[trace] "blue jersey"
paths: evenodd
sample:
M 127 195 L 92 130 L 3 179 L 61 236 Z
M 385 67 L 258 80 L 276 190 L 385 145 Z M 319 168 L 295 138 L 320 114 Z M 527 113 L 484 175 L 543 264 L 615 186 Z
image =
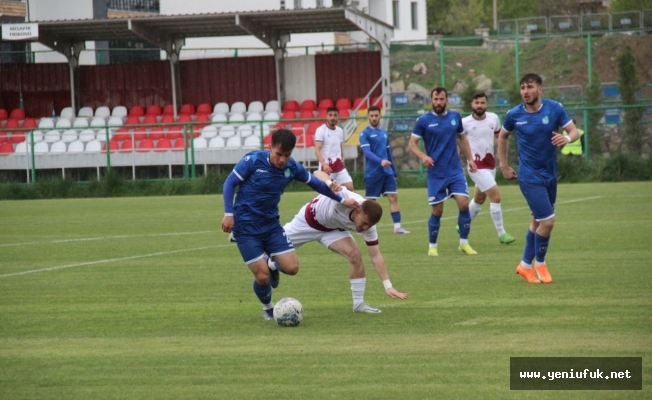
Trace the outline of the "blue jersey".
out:
M 535 112 L 528 112 L 523 103 L 509 110 L 504 118 L 503 127 L 507 132 L 515 132 L 519 158 L 518 179 L 529 183 L 547 182 L 557 178 L 557 148 L 552 143 L 552 131 L 557 132 L 572 121 L 563 107 L 559 102 L 543 98 L 540 109 Z
M 302 165 L 291 157 L 284 168 L 280 169 L 272 165 L 269 160 L 270 150 L 262 150 L 248 153 L 242 158 L 234 168 L 233 172 L 241 181 L 234 205 L 234 217 L 240 233 L 249 233 L 254 234 L 265 232 L 279 224 L 279 211 L 278 206 L 285 188 L 293 179 L 305 183 L 310 181 L 311 175 Z M 240 232 L 243 227 L 255 227 L 256 232 Z
M 424 143 L 425 153 L 434 160 L 434 167 L 428 169 L 428 174 L 430 177 L 437 178 L 449 177 L 453 174 L 462 172 L 462 167 L 458 153 L 457 146 L 457 139 L 459 134 L 464 134 L 462 119 L 459 113 L 454 111 L 448 110 L 445 115 L 440 116 L 432 112 L 425 114 L 418 118 L 414 129 L 412 135 L 421 138 Z
M 368 147 L 373 154 L 381 160 L 392 160 L 388 134 L 385 130 L 368 126 L 360 133 L 359 139 L 361 149 Z M 386 167 L 382 167 L 380 163 L 366 158 L 365 169 L 365 177 L 377 176 L 382 174 L 394 176 L 394 169 L 390 166 Z

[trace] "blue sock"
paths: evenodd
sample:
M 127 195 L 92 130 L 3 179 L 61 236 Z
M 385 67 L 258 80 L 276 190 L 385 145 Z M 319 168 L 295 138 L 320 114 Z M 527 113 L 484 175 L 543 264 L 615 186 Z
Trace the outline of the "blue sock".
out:
M 433 244 L 437 243 L 437 240 L 440 227 L 440 221 L 441 217 L 439 215 L 439 217 L 433 214 L 431 214 L 428 224 L 429 234 L 429 243 Z
M 272 289 L 269 283 L 265 286 L 260 285 L 257 281 L 254 280 L 253 285 L 253 289 L 256 295 L 260 301 L 263 305 L 267 304 L 271 302 L 272 294 Z
M 458 218 L 459 233 L 460 239 L 467 239 L 470 232 L 471 216 L 468 209 L 464 211 L 459 211 Z
M 522 259 L 526 264 L 531 264 L 535 257 L 535 233 L 528 229 L 526 234 L 525 247 Z
M 534 242 L 536 251 L 536 255 L 535 260 L 539 263 L 545 263 L 545 258 L 548 248 L 550 237 L 544 237 L 539 235 L 535 233 Z
M 394 223 L 400 223 L 401 221 L 401 216 L 400 211 L 396 211 L 398 212 L 392 212 L 391 215 L 393 222 Z

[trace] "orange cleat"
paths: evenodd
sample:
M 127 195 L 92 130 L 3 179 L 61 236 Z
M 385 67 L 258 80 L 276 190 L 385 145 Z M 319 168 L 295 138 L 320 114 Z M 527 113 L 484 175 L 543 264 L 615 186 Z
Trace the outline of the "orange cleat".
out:
M 551 276 L 548 271 L 547 266 L 544 262 L 544 264 L 536 265 L 535 265 L 534 269 L 538 278 L 542 283 L 547 284 L 552 282 L 552 280 Z
M 528 283 L 540 283 L 539 278 L 538 280 L 533 269 L 527 269 L 522 267 L 520 263 L 517 267 L 515 273 L 523 277 Z

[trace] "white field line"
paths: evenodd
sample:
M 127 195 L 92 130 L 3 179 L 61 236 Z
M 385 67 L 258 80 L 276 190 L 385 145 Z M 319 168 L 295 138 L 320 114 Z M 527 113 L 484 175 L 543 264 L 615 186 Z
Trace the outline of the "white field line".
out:
M 0 244 L 0 247 L 18 246 L 27 245 L 56 244 L 59 243 L 68 243 L 88 241 L 92 241 L 113 239 L 132 238 L 173 236 L 186 235 L 195 235 L 219 232 L 223 232 L 220 230 L 213 230 L 211 231 L 181 232 L 179 232 L 140 235 L 117 235 L 97 237 L 66 239 L 48 241 L 28 242 L 14 243 Z
M 226 245 L 219 245 L 196 248 L 153 253 L 119 258 L 93 261 L 39 269 L 0 275 L 0 279 L 9 277 L 56 270 L 69 268 L 130 260 L 144 258 L 160 256 L 191 251 L 198 251 L 208 249 L 232 246 L 231 243 Z M 49 243 L 62 243 L 89 240 L 96 240 L 131 237 L 154 236 L 161 236 L 191 234 L 211 233 L 217 231 L 204 231 L 202 232 L 170 233 L 163 234 L 141 235 L 133 235 L 111 236 L 91 238 L 85 238 L 62 240 L 47 242 L 43 242 L 21 243 L 24 244 Z M 603 196 L 590 197 L 564 201 L 555 204 L 565 204 L 602 198 Z M 503 212 L 509 212 L 527 209 L 529 207 L 519 207 L 503 210 Z M 420 223 L 426 222 L 427 220 L 406 222 L 407 224 Z M 449 216 L 441 219 L 451 219 L 456 218 L 456 216 Z M 22 245 L 20 243 L 10 245 Z
M 183 249 L 163 252 L 159 252 L 139 255 L 119 258 L 108 259 L 64 265 L 40 269 L 32 270 L 0 275 L 1 278 L 24 275 L 70 268 L 100 264 L 113 262 L 117 262 L 130 260 L 160 256 L 184 252 L 197 251 L 222 247 L 226 247 L 233 244 L 221 245 L 210 246 L 188 249 Z
M 605 196 L 592 196 L 594 197 L 589 197 L 570 200 L 559 202 L 558 201 L 555 205 L 572 203 L 590 200 L 595 200 L 601 198 Z M 506 209 L 501 210 L 503 213 L 507 212 L 511 212 L 523 210 L 529 210 L 529 207 L 521 207 Z M 402 222 L 402 224 L 411 224 L 427 222 L 428 218 L 423 220 L 421 220 L 406 222 Z M 456 219 L 458 214 L 454 213 L 456 214 L 450 216 L 440 218 L 443 220 Z M 479 214 L 487 214 L 487 212 L 482 212 Z M 393 224 L 384 224 L 389 226 Z

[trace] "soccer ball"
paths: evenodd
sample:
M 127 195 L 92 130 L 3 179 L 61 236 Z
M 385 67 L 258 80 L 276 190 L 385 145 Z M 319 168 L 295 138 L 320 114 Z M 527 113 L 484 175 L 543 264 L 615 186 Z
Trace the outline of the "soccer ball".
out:
M 274 318 L 279 326 L 290 327 L 298 326 L 303 318 L 303 308 L 300 302 L 293 298 L 283 298 L 277 302 L 274 307 L 273 314 Z

